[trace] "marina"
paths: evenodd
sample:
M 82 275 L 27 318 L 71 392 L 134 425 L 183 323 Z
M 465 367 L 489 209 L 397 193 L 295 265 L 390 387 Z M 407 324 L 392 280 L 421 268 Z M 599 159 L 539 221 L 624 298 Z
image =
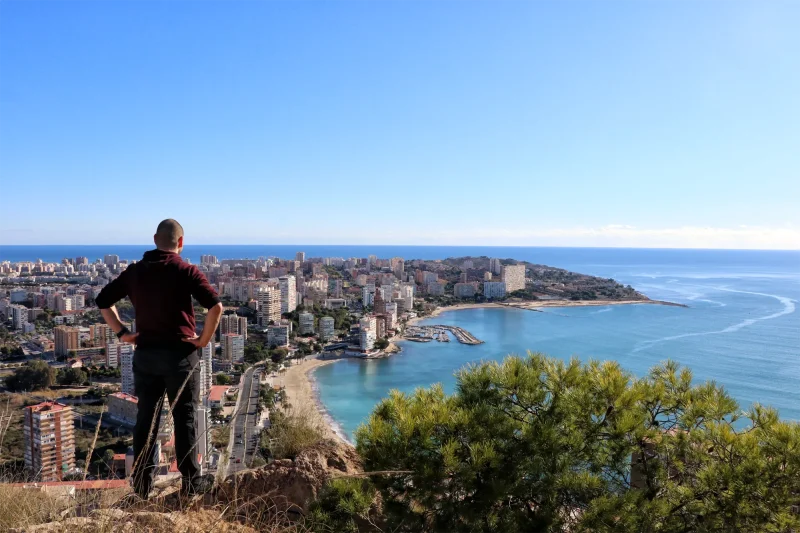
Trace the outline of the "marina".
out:
M 429 326 L 411 326 L 407 328 L 403 336 L 405 339 L 417 342 L 430 342 L 434 340 L 441 342 L 451 342 L 447 332 L 452 334 L 461 344 L 474 345 L 482 344 L 483 342 L 477 338 L 468 331 L 458 326 L 442 325 L 433 325 Z

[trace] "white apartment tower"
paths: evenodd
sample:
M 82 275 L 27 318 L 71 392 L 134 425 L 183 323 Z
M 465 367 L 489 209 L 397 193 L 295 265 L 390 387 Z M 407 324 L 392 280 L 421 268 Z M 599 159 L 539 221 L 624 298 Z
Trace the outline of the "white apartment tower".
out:
M 320 328 L 319 336 L 322 341 L 327 341 L 333 338 L 335 334 L 335 322 L 333 317 L 321 317 L 319 320 L 319 330 Z
M 13 304 L 9 306 L 11 320 L 15 329 L 23 329 L 28 322 L 28 310 L 25 306 Z
M 105 348 L 106 352 L 106 366 L 110 368 L 116 368 L 120 366 L 121 361 L 123 354 L 128 354 L 132 361 L 132 355 L 135 347 L 131 344 L 125 343 L 115 343 L 111 344 L 107 344 Z
M 242 360 L 244 356 L 244 336 L 235 334 L 225 334 L 222 339 L 222 358 L 228 361 L 234 362 L 238 362 Z
M 259 323 L 262 327 L 266 327 L 270 321 L 278 322 L 281 317 L 281 294 L 278 288 L 268 286 L 260 288 L 257 293 L 258 311 L 258 317 Z
M 297 305 L 296 294 L 297 296 L 296 279 L 294 276 L 283 276 L 279 278 L 279 282 L 281 298 L 281 314 L 292 312 L 296 309 Z
M 374 286 L 370 287 L 371 286 L 366 286 L 362 288 L 362 299 L 364 307 L 371 306 L 374 304 L 375 290 Z
M 498 298 L 502 298 L 506 296 L 507 290 L 505 282 L 498 282 L 488 281 L 483 283 L 484 289 L 484 297 L 488 299 Z
M 210 341 L 210 343 L 196 351 L 200 364 L 200 394 L 201 402 L 205 404 L 212 384 L 213 376 L 212 365 L 214 349 L 214 345 Z

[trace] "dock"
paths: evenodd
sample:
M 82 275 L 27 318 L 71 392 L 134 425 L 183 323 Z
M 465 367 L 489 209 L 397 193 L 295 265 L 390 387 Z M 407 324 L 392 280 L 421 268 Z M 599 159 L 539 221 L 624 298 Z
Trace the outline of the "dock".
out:
M 404 335 L 406 339 L 418 342 L 428 342 L 435 340 L 442 342 L 450 342 L 446 332 L 451 333 L 461 344 L 474 345 L 482 344 L 484 342 L 478 339 L 468 331 L 458 326 L 440 325 L 433 325 L 431 326 L 412 326 L 407 329 Z

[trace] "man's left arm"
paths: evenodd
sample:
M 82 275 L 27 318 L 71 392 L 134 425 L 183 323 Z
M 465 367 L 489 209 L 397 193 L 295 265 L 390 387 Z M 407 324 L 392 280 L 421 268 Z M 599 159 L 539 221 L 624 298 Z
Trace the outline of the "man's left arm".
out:
M 223 310 L 223 306 L 216 292 L 208 281 L 205 275 L 194 265 L 191 272 L 191 292 L 193 297 L 202 306 L 208 310 L 205 320 L 203 330 L 198 338 L 191 339 L 187 339 L 199 348 L 205 347 L 211 340 L 219 324 Z

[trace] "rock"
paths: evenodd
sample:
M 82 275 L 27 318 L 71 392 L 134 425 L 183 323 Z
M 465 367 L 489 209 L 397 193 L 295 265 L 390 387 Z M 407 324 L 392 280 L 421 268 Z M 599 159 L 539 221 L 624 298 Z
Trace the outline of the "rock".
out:
M 256 499 L 264 506 L 266 501 L 279 513 L 304 513 L 327 481 L 332 477 L 363 472 L 363 466 L 360 458 L 353 447 L 336 441 L 327 440 L 301 452 L 293 461 L 289 459 L 277 460 L 261 468 L 238 473 L 224 482 L 217 492 L 218 503 L 241 503 Z

